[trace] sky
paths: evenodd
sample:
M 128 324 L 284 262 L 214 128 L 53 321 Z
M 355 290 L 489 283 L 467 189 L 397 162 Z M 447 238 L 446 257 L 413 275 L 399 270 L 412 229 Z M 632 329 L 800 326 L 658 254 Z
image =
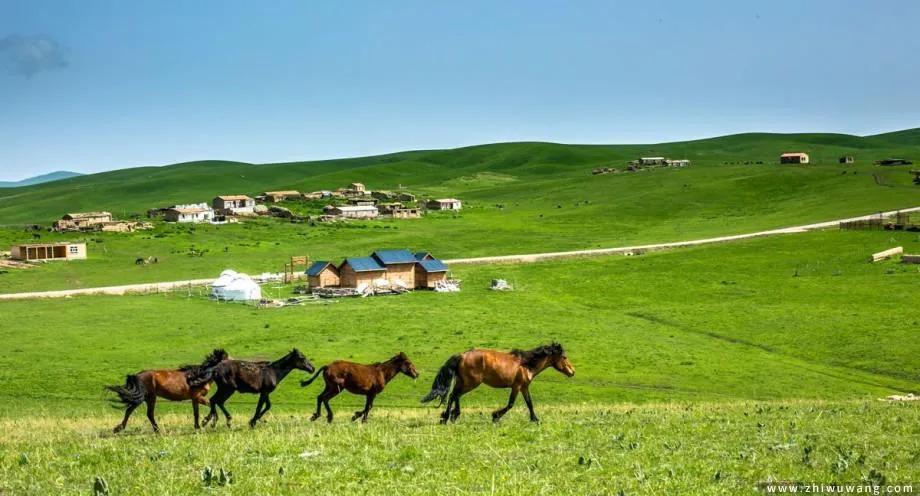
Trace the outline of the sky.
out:
M 370 155 L 412 149 L 446 148 L 503 141 L 548 141 L 570 143 L 655 143 L 754 131 L 787 132 L 839 132 L 863 135 L 920 126 L 920 36 L 916 35 L 920 5 L 916 0 L 622 1 L 463 0 L 328 1 L 80 1 L 0 0 L 0 180 L 16 180 L 56 170 L 88 172 L 207 159 L 262 163 Z

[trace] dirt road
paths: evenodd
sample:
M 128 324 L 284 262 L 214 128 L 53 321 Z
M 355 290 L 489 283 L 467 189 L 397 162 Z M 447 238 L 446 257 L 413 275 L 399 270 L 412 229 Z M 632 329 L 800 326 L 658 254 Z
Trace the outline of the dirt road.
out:
M 449 265 L 506 263 L 530 263 L 547 260 L 587 256 L 622 255 L 638 252 L 644 252 L 734 241 L 776 235 L 800 233 L 814 230 L 838 227 L 840 223 L 868 219 L 879 216 L 879 213 L 869 215 L 744 234 L 675 242 L 598 249 L 543 253 L 469 258 L 447 260 L 443 261 Z M 56 298 L 85 295 L 117 295 L 164 292 L 191 286 L 202 286 L 211 283 L 213 278 L 205 279 L 152 283 L 53 291 L 0 294 L 0 300 L 7 300 L 41 298 Z M 898 210 L 902 212 L 919 212 L 920 206 Z M 892 216 L 899 211 L 881 212 L 883 216 Z

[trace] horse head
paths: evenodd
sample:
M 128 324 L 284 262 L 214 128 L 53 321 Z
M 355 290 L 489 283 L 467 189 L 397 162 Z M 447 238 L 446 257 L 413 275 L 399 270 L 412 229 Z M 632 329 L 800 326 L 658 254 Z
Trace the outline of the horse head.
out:
M 553 368 L 567 376 L 567 377 L 571 377 L 575 375 L 575 370 L 568 358 L 561 344 L 553 342 L 549 347 L 551 364 Z
M 414 379 L 416 379 L 419 375 L 418 371 L 412 362 L 404 352 L 400 352 L 395 358 L 395 360 L 399 367 L 399 372 L 400 372 Z
M 293 368 L 305 371 L 308 373 L 313 373 L 315 369 L 313 365 L 298 349 L 294 348 L 288 355 L 289 358 L 292 362 Z

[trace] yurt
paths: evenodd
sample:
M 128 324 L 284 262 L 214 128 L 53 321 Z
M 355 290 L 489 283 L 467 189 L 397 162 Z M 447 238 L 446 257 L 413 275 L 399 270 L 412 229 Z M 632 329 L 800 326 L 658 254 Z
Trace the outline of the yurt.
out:
M 261 288 L 250 276 L 230 270 L 226 270 L 221 273 L 220 277 L 211 284 L 211 296 L 219 300 L 232 301 L 238 301 L 261 300 Z

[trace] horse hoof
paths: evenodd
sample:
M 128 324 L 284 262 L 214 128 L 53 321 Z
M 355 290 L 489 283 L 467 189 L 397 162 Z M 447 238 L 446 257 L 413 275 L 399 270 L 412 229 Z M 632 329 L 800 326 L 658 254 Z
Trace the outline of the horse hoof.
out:
M 536 417 L 531 417 L 530 420 L 530 422 L 534 423 L 538 423 L 541 421 Z
M 327 419 L 327 423 L 330 423 L 330 425 L 333 421 L 333 417 L 328 417 Z
M 119 425 L 120 426 L 116 426 L 113 430 L 113 433 L 117 434 L 123 430 L 123 427 Z

